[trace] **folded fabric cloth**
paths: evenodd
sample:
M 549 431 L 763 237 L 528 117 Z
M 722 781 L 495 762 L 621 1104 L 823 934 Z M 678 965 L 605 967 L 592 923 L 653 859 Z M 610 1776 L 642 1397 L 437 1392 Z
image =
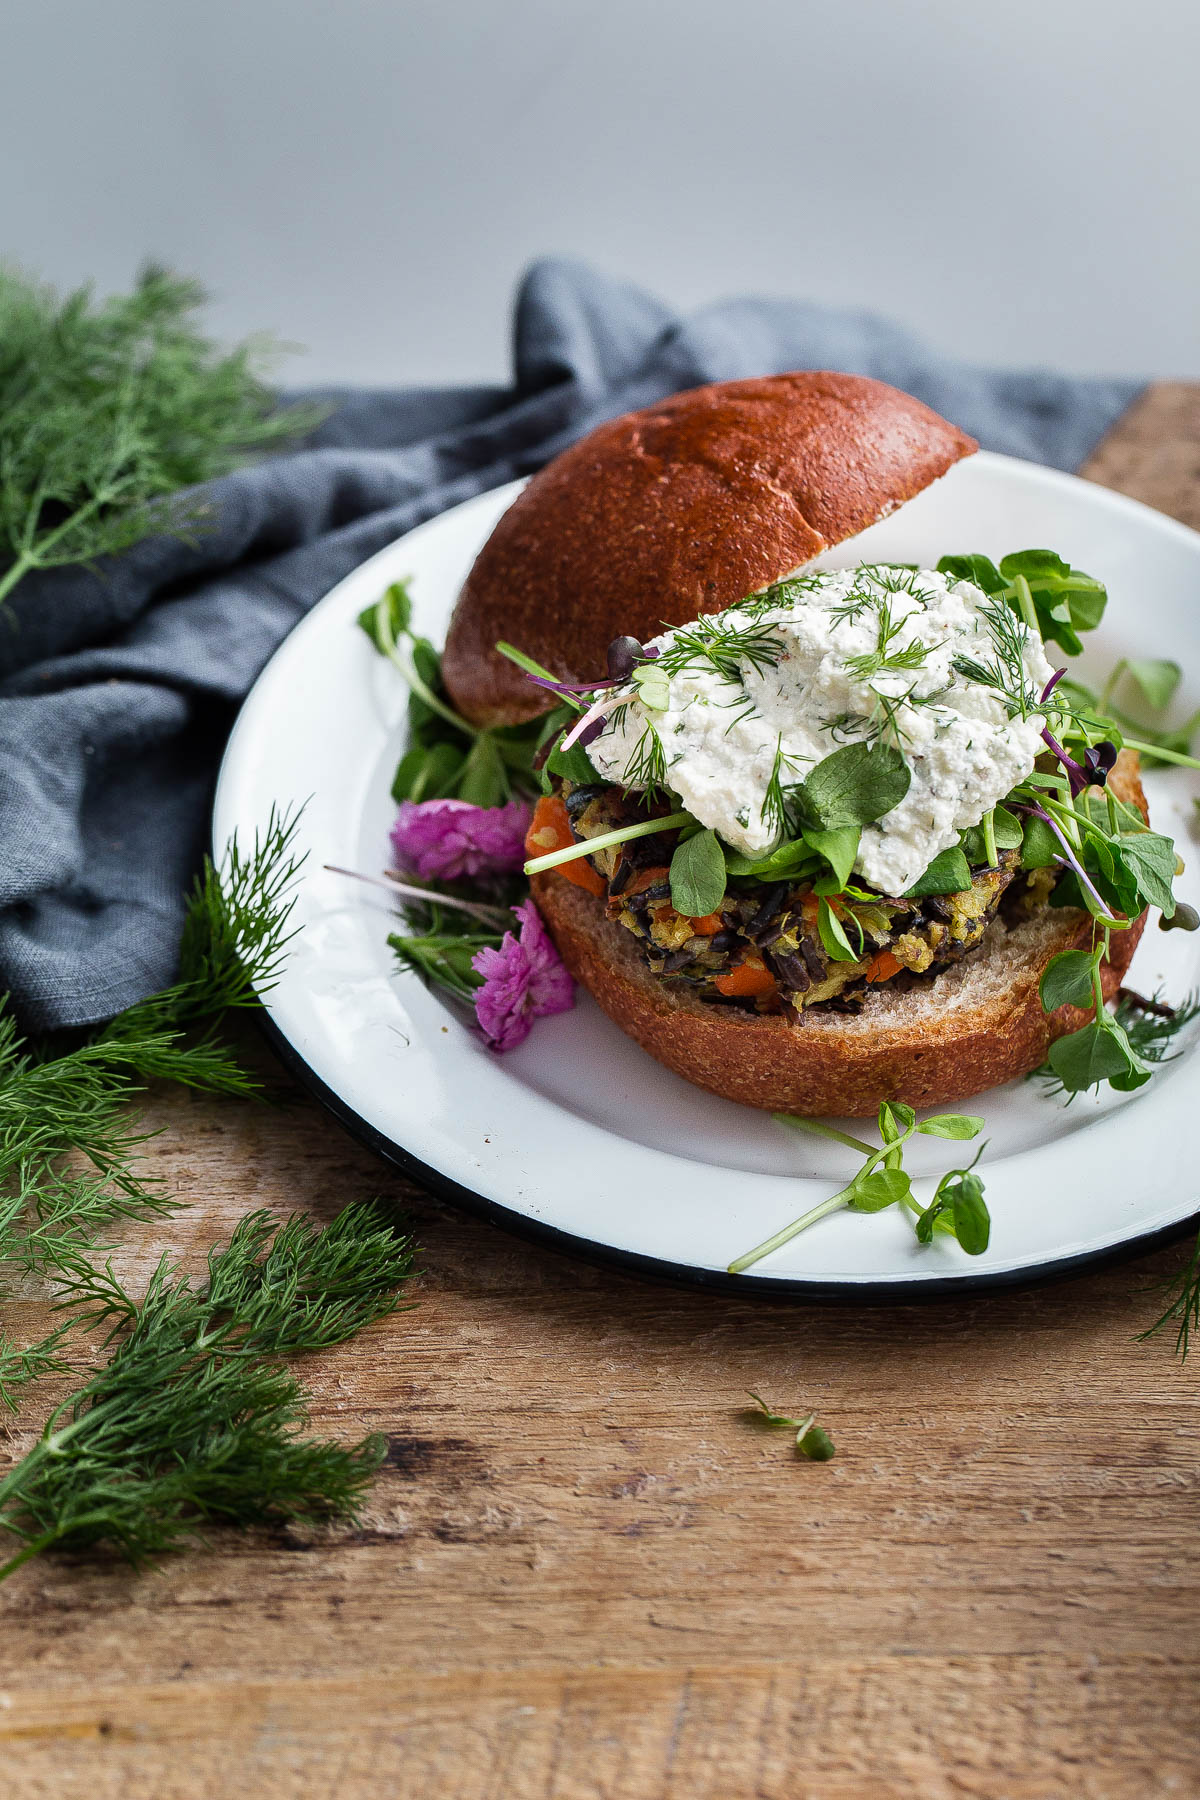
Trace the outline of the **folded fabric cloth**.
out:
M 210 796 L 221 749 L 239 703 L 275 647 L 311 606 L 355 565 L 420 522 L 470 496 L 531 471 L 602 419 L 700 383 L 808 367 L 876 376 L 918 396 L 994 449 L 1064 468 L 1075 468 L 1138 391 L 1139 383 L 989 371 L 947 361 L 884 319 L 796 302 L 743 299 L 717 303 L 683 318 L 647 293 L 572 262 L 549 260 L 533 266 L 517 293 L 512 387 L 319 392 L 332 411 L 302 447 L 212 483 L 205 496 L 213 526 L 192 542 L 155 538 L 95 569 L 70 568 L 27 577 L 0 611 L 0 979 L 25 1027 L 43 1030 L 101 1021 L 171 980 L 185 890 L 207 844 Z

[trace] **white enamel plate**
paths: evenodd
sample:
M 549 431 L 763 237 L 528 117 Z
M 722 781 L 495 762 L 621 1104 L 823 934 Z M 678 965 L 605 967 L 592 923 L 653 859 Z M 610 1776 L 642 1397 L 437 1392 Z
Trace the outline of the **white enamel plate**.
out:
M 657 1065 L 580 993 L 573 1011 L 540 1021 L 523 1047 L 498 1058 L 481 1045 L 468 1017 L 396 965 L 386 940 L 395 923 L 386 896 L 324 871 L 327 862 L 376 874 L 387 864 L 391 777 L 405 744 L 406 689 L 353 621 L 395 577 L 410 577 L 416 628 L 440 644 L 461 582 L 478 550 L 517 490 L 515 485 L 472 501 L 422 526 L 357 569 L 320 603 L 274 655 L 249 696 L 230 740 L 215 801 L 214 844 L 251 840 L 274 806 L 304 805 L 299 845 L 307 854 L 294 920 L 302 927 L 266 1008 L 282 1050 L 343 1123 L 433 1190 L 528 1234 L 660 1274 L 752 1291 L 943 1292 L 1034 1278 L 1179 1229 L 1200 1204 L 1190 1130 L 1197 1104 L 1195 1032 L 1147 1087 L 1133 1095 L 1052 1099 L 1032 1079 L 989 1092 L 969 1105 L 987 1118 L 983 1173 L 993 1224 L 989 1251 L 972 1260 L 949 1238 L 922 1249 L 899 1212 L 831 1215 L 741 1277 L 725 1276 L 727 1263 L 839 1188 L 856 1166 L 852 1151 L 789 1131 L 768 1116 L 706 1094 Z M 941 554 L 1048 546 L 1107 582 L 1111 604 L 1081 666 L 1102 676 L 1119 656 L 1171 657 L 1185 666 L 1180 716 L 1200 705 L 1200 536 L 1142 506 L 1072 477 L 982 452 L 825 562 L 833 566 L 878 558 L 932 564 Z M 1128 979 L 1141 991 L 1175 1000 L 1200 984 L 1200 937 L 1150 923 Z M 1193 772 L 1153 773 L 1146 784 L 1156 828 L 1172 835 L 1189 865 L 1180 897 L 1200 904 Z M 918 1138 L 908 1158 L 916 1176 L 931 1177 L 954 1161 L 954 1146 Z

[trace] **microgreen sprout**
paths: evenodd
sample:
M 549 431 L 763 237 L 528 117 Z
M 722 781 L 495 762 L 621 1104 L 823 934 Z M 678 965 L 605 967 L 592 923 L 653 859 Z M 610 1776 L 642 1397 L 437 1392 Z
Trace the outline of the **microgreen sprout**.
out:
M 665 816 L 642 821 L 588 838 L 565 848 L 553 851 L 524 863 L 525 875 L 533 875 L 624 842 L 697 823 L 687 811 L 678 811 Z
M 795 1432 L 794 1446 L 797 1453 L 812 1461 L 831 1461 L 835 1454 L 835 1446 L 830 1434 L 817 1423 L 814 1411 L 799 1419 L 777 1413 L 754 1391 L 748 1389 L 749 1397 L 755 1401 L 757 1410 L 746 1409 L 743 1416 L 749 1423 L 763 1429 L 783 1429 Z
M 984 1126 L 981 1117 L 943 1113 L 918 1122 L 913 1108 L 897 1101 L 881 1103 L 878 1113 L 878 1147 L 818 1120 L 779 1113 L 773 1115 L 779 1123 L 831 1139 L 859 1152 L 865 1160 L 853 1179 L 833 1195 L 728 1265 L 728 1273 L 740 1274 L 820 1220 L 841 1209 L 875 1213 L 897 1204 L 911 1215 L 919 1242 L 929 1243 L 935 1231 L 952 1234 L 967 1253 L 975 1256 L 987 1248 L 990 1227 L 981 1180 L 973 1174 L 973 1166 L 953 1170 L 942 1176 L 930 1205 L 922 1208 L 913 1196 L 910 1177 L 903 1167 L 903 1148 L 915 1134 L 958 1141 L 975 1139 Z

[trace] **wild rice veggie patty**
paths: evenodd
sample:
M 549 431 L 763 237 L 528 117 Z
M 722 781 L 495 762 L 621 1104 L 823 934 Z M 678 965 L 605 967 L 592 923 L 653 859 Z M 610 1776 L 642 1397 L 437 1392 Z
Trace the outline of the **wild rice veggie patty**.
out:
M 976 870 L 971 886 L 962 892 L 916 899 L 871 894 L 866 900 L 841 895 L 829 902 L 855 954 L 854 960 L 833 960 L 818 933 L 819 902 L 810 882 L 730 879 L 719 911 L 700 919 L 682 916 L 672 906 L 669 870 L 679 831 L 669 830 L 603 849 L 586 859 L 604 883 L 607 914 L 641 940 L 649 970 L 666 979 L 687 982 L 703 1001 L 774 1013 L 799 1013 L 818 1005 L 854 1012 L 860 1007 L 868 986 L 890 980 L 908 986 L 914 978 L 932 976 L 979 945 L 1009 886 L 1018 880 L 1022 908 L 1045 903 L 1048 884 L 1021 881 L 1020 855 L 1013 849 L 999 852 L 998 866 Z M 606 784 L 576 785 L 564 779 L 560 790 L 573 835 L 579 842 L 667 811 L 666 806 L 647 806 L 640 796 Z

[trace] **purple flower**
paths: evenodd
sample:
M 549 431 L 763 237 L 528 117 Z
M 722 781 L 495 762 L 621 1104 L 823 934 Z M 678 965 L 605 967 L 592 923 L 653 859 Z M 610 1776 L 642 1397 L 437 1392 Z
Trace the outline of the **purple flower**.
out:
M 528 1036 L 535 1018 L 565 1011 L 573 1005 L 573 983 L 545 929 L 532 899 L 511 908 L 521 923 L 519 938 L 507 931 L 499 948 L 484 948 L 472 960 L 472 966 L 484 979 L 474 998 L 477 1018 L 489 1047 L 499 1053 L 516 1047 Z
M 1084 750 L 1082 763 L 1075 761 L 1047 729 L 1042 729 L 1042 737 L 1061 764 L 1067 776 L 1073 799 L 1090 786 L 1105 787 L 1109 773 L 1115 764 L 1118 753 L 1114 744 L 1106 740 Z
M 517 871 L 525 860 L 524 839 L 532 815 L 528 806 L 518 800 L 498 808 L 482 808 L 457 799 L 442 798 L 421 802 L 403 801 L 390 838 L 398 866 L 426 880 L 452 880 Z

